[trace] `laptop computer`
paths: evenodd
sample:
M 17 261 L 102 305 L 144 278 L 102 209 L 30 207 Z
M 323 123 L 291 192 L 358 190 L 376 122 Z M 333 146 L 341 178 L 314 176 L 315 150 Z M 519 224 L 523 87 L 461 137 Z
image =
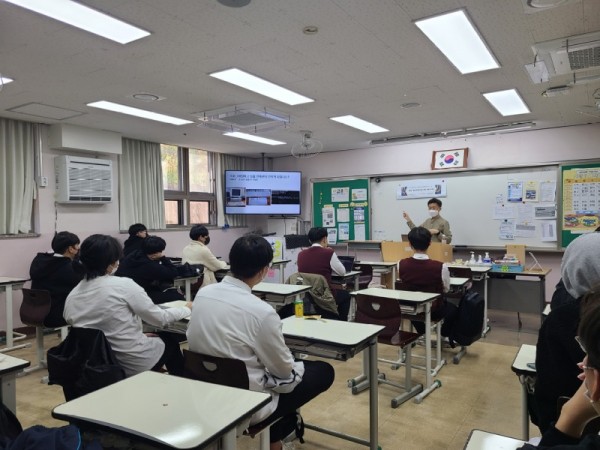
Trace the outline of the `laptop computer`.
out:
M 338 258 L 342 263 L 345 267 L 346 273 L 352 271 L 353 269 L 354 264 L 355 260 L 355 256 L 338 256 Z

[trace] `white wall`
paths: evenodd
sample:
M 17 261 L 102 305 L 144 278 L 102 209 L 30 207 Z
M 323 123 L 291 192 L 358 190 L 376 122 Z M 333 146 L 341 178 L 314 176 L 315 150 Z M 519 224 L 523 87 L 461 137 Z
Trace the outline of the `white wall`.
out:
M 302 219 L 311 221 L 311 179 L 345 177 L 361 177 L 393 175 L 422 174 L 434 172 L 430 169 L 433 150 L 444 150 L 469 147 L 468 169 L 490 169 L 502 167 L 532 166 L 550 163 L 590 160 L 600 160 L 600 123 L 582 126 L 518 132 L 486 136 L 458 138 L 432 142 L 384 145 L 339 152 L 324 153 L 309 159 L 298 159 L 291 157 L 274 159 L 273 170 L 301 170 L 303 174 L 303 192 Z M 560 277 L 560 253 L 536 254 L 544 267 L 553 269 L 545 282 L 548 302 Z M 399 224 L 404 224 L 398 211 Z

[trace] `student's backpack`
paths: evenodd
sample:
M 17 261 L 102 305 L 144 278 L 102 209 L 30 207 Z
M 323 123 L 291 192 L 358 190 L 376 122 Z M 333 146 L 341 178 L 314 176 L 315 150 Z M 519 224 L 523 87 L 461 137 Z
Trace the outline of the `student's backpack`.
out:
M 457 316 L 449 337 L 451 345 L 458 344 L 462 346 L 467 346 L 478 340 L 481 336 L 483 328 L 484 314 L 485 304 L 484 300 L 479 293 L 473 290 L 469 290 L 463 296 L 459 304 Z

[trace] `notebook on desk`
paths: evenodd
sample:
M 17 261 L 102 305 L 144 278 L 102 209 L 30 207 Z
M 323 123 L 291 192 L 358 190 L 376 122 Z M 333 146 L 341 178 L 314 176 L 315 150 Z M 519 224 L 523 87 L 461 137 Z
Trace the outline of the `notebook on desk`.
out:
M 338 258 L 343 265 L 344 265 L 346 273 L 347 273 L 353 270 L 354 263 L 356 258 L 353 256 L 338 256 Z

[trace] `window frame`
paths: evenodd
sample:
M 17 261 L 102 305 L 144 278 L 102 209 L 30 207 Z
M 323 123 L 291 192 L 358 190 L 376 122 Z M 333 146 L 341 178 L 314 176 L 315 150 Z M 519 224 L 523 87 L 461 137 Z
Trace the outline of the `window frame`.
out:
M 190 202 L 207 202 L 209 210 L 209 222 L 204 224 L 210 226 L 216 226 L 217 217 L 216 202 L 216 180 L 214 162 L 214 158 L 211 152 L 201 149 L 187 147 L 177 146 L 178 166 L 178 173 L 181 190 L 170 190 L 164 189 L 164 201 L 178 201 L 178 224 L 166 224 L 166 228 L 179 228 L 191 226 L 190 219 Z M 206 152 L 208 156 L 207 160 L 209 179 L 212 193 L 204 192 L 190 192 L 189 170 L 190 166 L 190 150 L 197 150 Z

